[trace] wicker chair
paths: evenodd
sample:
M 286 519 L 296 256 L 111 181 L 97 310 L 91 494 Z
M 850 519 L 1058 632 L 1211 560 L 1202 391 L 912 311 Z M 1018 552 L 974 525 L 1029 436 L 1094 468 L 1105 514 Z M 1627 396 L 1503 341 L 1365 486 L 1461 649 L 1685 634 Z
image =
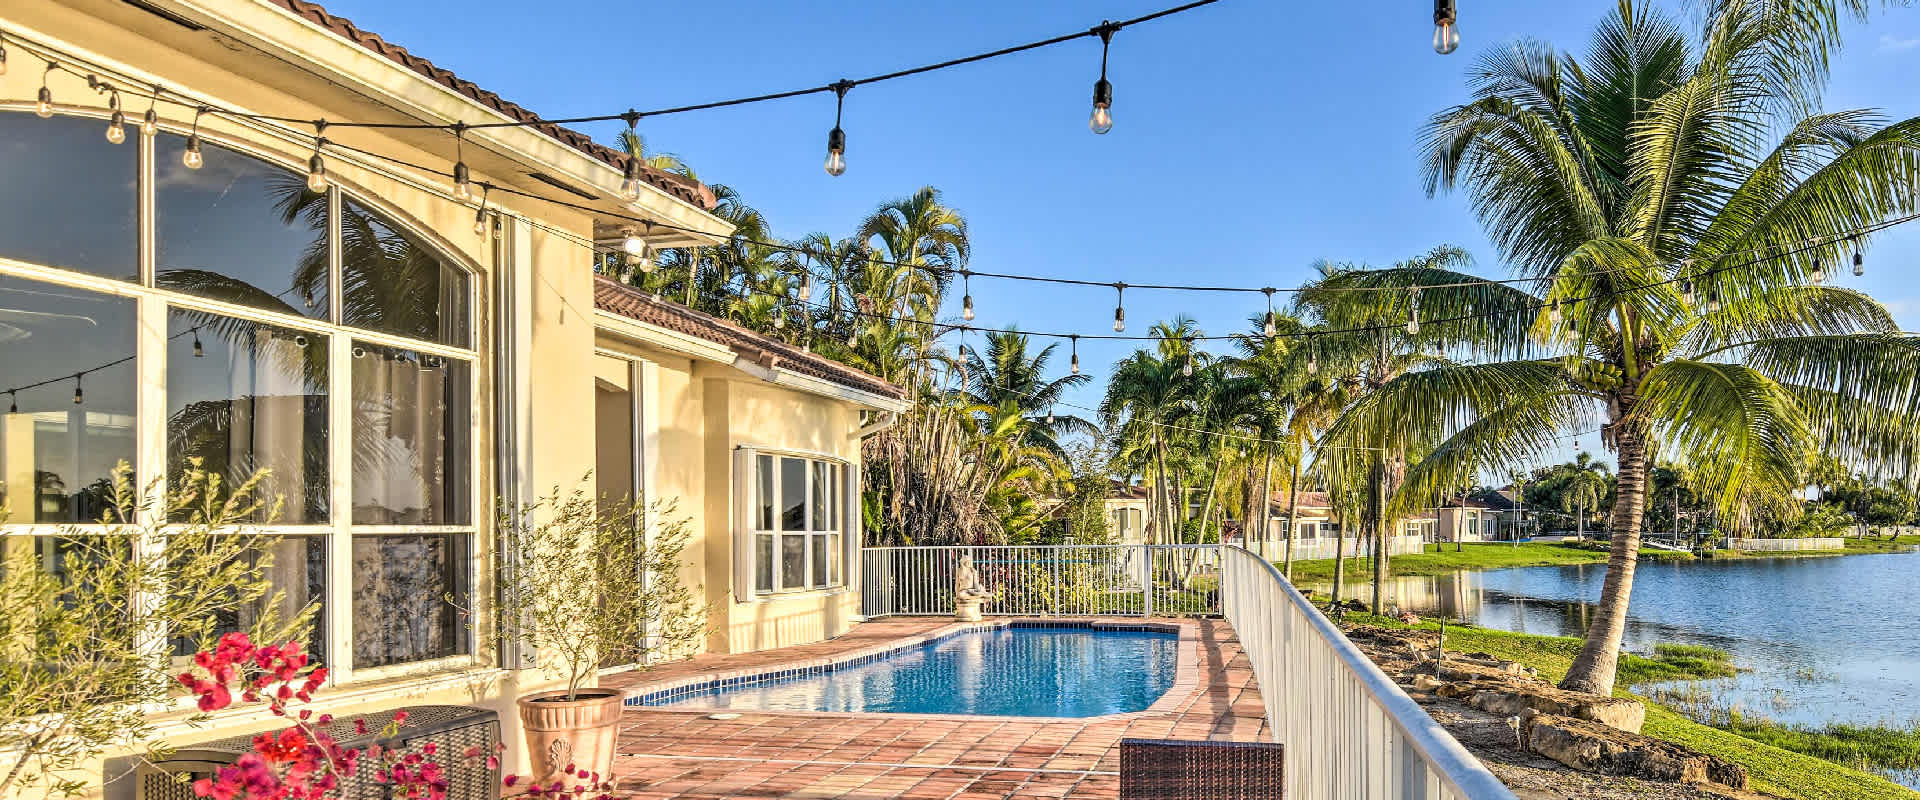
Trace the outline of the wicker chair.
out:
M 1276 743 L 1170 740 L 1123 739 L 1120 745 L 1120 800 L 1280 800 L 1284 797 L 1283 746 Z

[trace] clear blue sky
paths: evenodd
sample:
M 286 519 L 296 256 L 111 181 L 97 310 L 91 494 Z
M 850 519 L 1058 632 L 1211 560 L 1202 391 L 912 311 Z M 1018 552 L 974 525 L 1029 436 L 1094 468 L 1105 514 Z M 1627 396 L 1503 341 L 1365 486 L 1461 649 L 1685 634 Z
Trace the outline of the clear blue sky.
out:
M 848 171 L 832 179 L 820 167 L 833 112 L 830 94 L 643 121 L 648 146 L 686 158 L 705 180 L 733 185 L 789 238 L 820 230 L 842 237 L 877 203 L 931 184 L 969 219 L 975 269 L 1128 281 L 1293 286 L 1307 278 L 1316 259 L 1386 264 L 1446 242 L 1469 248 L 1482 275 L 1506 272 L 1460 196 L 1425 196 L 1413 140 L 1428 115 L 1466 98 L 1464 72 L 1479 49 L 1527 36 L 1583 51 L 1593 25 L 1615 6 L 1612 0 L 1459 0 L 1461 51 L 1445 58 L 1432 52 L 1429 3 L 1316 3 L 1227 0 L 1216 5 L 1127 29 L 1112 42 L 1115 129 L 1096 137 L 1085 126 L 1100 50 L 1095 39 L 854 90 L 847 98 Z M 906 3 L 877 0 L 637 4 L 591 0 L 471 1 L 452 13 L 441 3 L 329 0 L 328 8 L 523 105 L 554 117 L 670 106 L 825 83 L 978 52 L 1157 10 L 1175 0 L 980 0 Z M 1827 96 L 1827 108 L 1877 107 L 1895 119 L 1920 115 L 1920 9 L 1894 8 L 1849 29 Z M 978 280 L 972 286 L 981 325 L 1098 333 L 1111 329 L 1112 291 Z M 1907 329 L 1920 328 L 1920 293 L 1911 264 L 1920 254 L 1920 222 L 1876 240 L 1860 285 L 1892 308 Z M 1128 292 L 1129 334 L 1181 312 L 1195 317 L 1210 334 L 1238 328 L 1262 305 L 1258 296 L 1176 294 Z M 1086 343 L 1081 358 L 1096 378 L 1133 343 Z M 610 142 L 620 122 L 584 128 Z M 1673 0 L 1663 7 L 1691 19 L 1693 6 Z M 1095 406 L 1097 387 L 1073 399 Z

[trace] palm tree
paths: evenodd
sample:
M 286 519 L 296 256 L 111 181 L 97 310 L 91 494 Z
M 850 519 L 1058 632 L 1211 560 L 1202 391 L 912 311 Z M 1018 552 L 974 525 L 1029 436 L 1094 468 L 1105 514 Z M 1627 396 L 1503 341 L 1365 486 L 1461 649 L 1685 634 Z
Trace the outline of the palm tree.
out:
M 1584 539 L 1584 527 L 1589 509 L 1597 507 L 1608 490 L 1607 481 L 1602 471 L 1591 469 L 1580 469 L 1573 472 L 1563 489 L 1561 499 L 1563 511 L 1576 514 L 1576 533 L 1578 538 Z
M 1042 448 L 1064 460 L 1066 454 L 1060 443 L 1061 436 L 1071 433 L 1097 434 L 1098 430 L 1091 422 L 1073 415 L 1054 414 L 1054 407 L 1068 389 L 1091 381 L 1091 375 L 1071 374 L 1048 380 L 1045 369 L 1058 346 L 1051 343 L 1029 356 L 1029 336 L 1016 332 L 987 332 L 985 354 L 969 346 L 961 346 L 961 357 L 966 365 L 967 384 L 963 389 L 971 402 L 996 408 L 1012 404 L 1024 421 L 1022 432 L 1026 444 Z
M 1116 460 L 1138 468 L 1132 470 L 1150 478 L 1149 544 L 1156 535 L 1165 543 L 1175 541 L 1169 534 L 1177 534 L 1177 520 L 1172 510 L 1168 460 L 1170 426 L 1183 407 L 1188 392 L 1178 359 L 1166 358 L 1155 352 L 1139 350 L 1114 366 L 1098 413 L 1116 446 Z
M 1563 56 L 1541 42 L 1523 41 L 1488 50 L 1476 63 L 1473 101 L 1436 114 L 1423 136 L 1430 190 L 1463 188 L 1508 263 L 1540 293 L 1483 284 L 1445 288 L 1473 277 L 1430 270 L 1395 270 L 1364 276 L 1373 287 L 1416 287 L 1428 318 L 1487 315 L 1427 328 L 1451 352 L 1478 355 L 1489 363 L 1446 365 L 1402 376 L 1362 401 L 1350 424 L 1378 434 L 1405 430 L 1436 448 L 1409 472 L 1399 503 L 1419 502 L 1481 474 L 1526 463 L 1552 446 L 1555 433 L 1603 422 L 1601 441 L 1617 454 L 1616 499 L 1610 514 L 1611 552 L 1599 607 L 1563 688 L 1610 693 L 1632 586 L 1650 463 L 1655 456 L 1692 470 L 1703 493 L 1728 517 L 1781 506 L 1803 482 L 1808 453 L 1819 443 L 1867 469 L 1907 469 L 1920 433 L 1920 341 L 1899 333 L 1887 312 L 1865 295 L 1814 281 L 1855 250 L 1865 226 L 1920 208 L 1920 119 L 1885 126 L 1869 111 L 1814 114 L 1826 51 L 1837 45 L 1837 4 L 1861 13 L 1866 3 L 1770 3 L 1721 0 L 1709 4 L 1701 38 L 1693 42 L 1667 17 L 1627 2 L 1601 24 L 1586 58 Z M 1386 297 L 1404 314 L 1409 292 Z

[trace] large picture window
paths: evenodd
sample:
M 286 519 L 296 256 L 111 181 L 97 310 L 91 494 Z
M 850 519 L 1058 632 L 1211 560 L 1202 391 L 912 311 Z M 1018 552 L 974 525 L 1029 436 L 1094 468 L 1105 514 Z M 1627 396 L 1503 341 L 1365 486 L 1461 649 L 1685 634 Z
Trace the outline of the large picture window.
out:
M 195 463 L 234 482 L 266 470 L 261 489 L 278 507 L 254 520 L 279 538 L 271 576 L 289 614 L 312 600 L 323 609 L 310 640 L 339 681 L 370 676 L 355 671 L 472 654 L 472 642 L 457 609 L 470 606 L 475 539 L 473 415 L 475 285 L 470 274 L 427 236 L 337 182 L 322 193 L 308 190 L 304 171 L 203 134 L 199 169 L 184 166 L 185 137 L 162 130 L 149 142 L 107 142 L 98 119 L 0 110 L 0 409 L 0 498 L 11 514 L 0 522 L 0 556 L 34 553 L 41 569 L 59 567 L 44 526 L 98 521 L 117 465 L 128 464 L 136 487 L 165 487 Z M 216 621 L 223 630 L 243 626 L 263 609 L 234 608 Z
M 759 453 L 752 457 L 752 474 L 746 481 L 753 495 L 748 515 L 754 593 L 765 594 L 833 588 L 843 584 L 845 464 L 805 456 Z

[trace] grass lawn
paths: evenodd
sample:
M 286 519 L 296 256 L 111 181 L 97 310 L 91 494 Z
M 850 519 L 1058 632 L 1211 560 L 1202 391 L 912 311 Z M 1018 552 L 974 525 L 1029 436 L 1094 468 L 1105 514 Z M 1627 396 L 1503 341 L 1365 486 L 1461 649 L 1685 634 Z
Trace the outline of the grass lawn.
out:
M 1920 800 L 1920 792 L 1911 791 L 1882 777 L 1816 757 L 1792 751 L 1737 733 L 1697 722 L 1659 704 L 1648 702 L 1644 733 L 1734 761 L 1748 768 L 1753 788 L 1783 797 L 1804 800 Z M 1581 647 L 1578 638 L 1530 635 L 1451 625 L 1447 626 L 1445 647 L 1452 650 L 1484 652 L 1539 669 L 1543 678 L 1557 681 L 1566 671 Z M 1713 677 L 1727 674 L 1726 654 L 1711 648 L 1671 646 L 1662 648 L 1651 658 L 1628 654 L 1620 661 L 1618 679 L 1622 686 L 1644 681 Z M 1348 620 L 1406 628 L 1393 620 L 1360 614 L 1348 614 Z M 1777 735 L 1769 740 L 1793 747 L 1791 730 L 1776 728 Z M 1418 627 L 1431 630 L 1439 625 L 1427 621 Z
M 1920 545 L 1920 535 L 1909 535 L 1892 538 L 1855 538 L 1849 537 L 1845 539 L 1845 552 L 1852 554 L 1857 553 L 1879 553 L 1905 551 Z
M 1451 544 L 1438 545 L 1438 552 L 1432 544 L 1423 553 L 1392 556 L 1388 563 L 1392 576 L 1445 575 L 1456 571 L 1531 566 L 1604 563 L 1608 557 L 1604 545 L 1581 543 L 1464 543 L 1458 553 Z M 1334 574 L 1334 560 L 1295 561 L 1292 579 L 1298 584 L 1331 582 Z M 1371 576 L 1366 561 L 1349 559 L 1346 563 L 1345 580 L 1368 580 Z M 1645 560 L 1668 558 L 1691 558 L 1690 554 L 1648 549 L 1642 549 L 1640 559 Z

